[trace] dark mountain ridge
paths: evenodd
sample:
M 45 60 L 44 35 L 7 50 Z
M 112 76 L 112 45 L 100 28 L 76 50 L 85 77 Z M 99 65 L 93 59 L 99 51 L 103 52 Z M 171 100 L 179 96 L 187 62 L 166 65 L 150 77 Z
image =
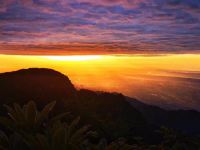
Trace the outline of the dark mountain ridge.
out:
M 146 104 L 139 101 L 133 98 L 127 97 L 126 97 L 128 102 L 135 108 L 140 111 L 147 121 L 147 122 L 160 126 L 165 126 L 181 131 L 192 134 L 199 134 L 200 132 L 200 114 L 198 111 L 194 110 L 180 110 L 182 109 L 176 110 L 169 110 L 163 109 L 159 107 L 151 105 Z
M 134 131 L 138 131 L 146 125 L 146 122 L 140 112 L 135 109 L 126 101 L 124 96 L 120 94 L 115 94 L 103 92 L 95 92 L 88 90 L 76 90 L 69 78 L 58 72 L 50 69 L 45 69 L 32 68 L 28 69 L 25 69 L 13 72 L 4 73 L 0 74 L 0 101 L 1 105 L 0 109 L 3 114 L 5 109 L 2 104 L 6 104 L 10 105 L 15 102 L 22 104 L 24 104 L 31 100 L 35 101 L 40 108 L 45 107 L 43 106 L 52 101 L 56 101 L 56 111 L 66 111 L 71 112 L 72 115 L 81 117 L 84 122 L 94 125 L 99 129 L 102 134 L 106 135 L 107 139 L 112 139 L 116 137 L 127 136 L 130 132 Z M 133 130 L 133 128 L 137 128 L 137 130 Z
M 68 99 L 74 96 L 76 92 L 75 88 L 71 82 L 68 77 L 58 72 L 51 69 L 50 69 L 29 68 L 31 69 L 23 69 L 18 71 L 3 73 L 0 74 L 0 85 L 1 103 L 7 104 L 11 103 L 15 101 L 21 103 L 25 103 L 28 101 L 32 100 L 36 101 L 41 104 L 45 104 L 51 101 L 57 100 Z
M 128 137 L 132 135 L 152 136 L 154 129 L 162 125 L 186 132 L 193 133 L 200 133 L 200 113 L 195 111 L 187 111 L 183 110 L 175 111 L 167 111 L 158 107 L 156 107 L 144 104 L 134 99 L 127 99 L 121 94 L 116 93 L 98 92 L 87 90 L 77 90 L 66 76 L 56 71 L 48 69 L 29 68 L 31 69 L 23 69 L 18 71 L 3 73 L 0 74 L 0 103 L 1 105 L 0 110 L 3 114 L 4 110 L 3 104 L 11 104 L 15 102 L 22 104 L 26 103 L 31 100 L 33 100 L 41 107 L 52 101 L 57 101 L 57 111 L 70 111 L 74 115 L 80 115 L 83 121 L 95 126 L 106 138 L 111 140 L 117 137 Z

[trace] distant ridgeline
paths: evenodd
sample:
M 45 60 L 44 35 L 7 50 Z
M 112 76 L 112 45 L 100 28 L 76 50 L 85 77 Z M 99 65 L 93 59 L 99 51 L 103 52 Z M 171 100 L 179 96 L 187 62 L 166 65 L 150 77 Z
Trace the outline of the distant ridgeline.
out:
M 168 111 L 157 107 L 144 104 L 135 99 L 126 97 L 121 94 L 114 93 L 98 92 L 87 90 L 77 90 L 66 76 L 56 71 L 49 69 L 42 69 L 32 68 L 30 69 L 25 69 L 13 72 L 4 73 L 0 74 L 0 107 L 1 115 L 5 115 L 6 111 L 3 104 L 11 105 L 15 102 L 21 105 L 25 104 L 29 101 L 35 101 L 40 110 L 42 108 L 47 104 L 53 101 L 57 101 L 53 114 L 69 111 L 71 116 L 80 116 L 82 124 L 90 124 L 101 136 L 111 140 L 123 137 L 127 138 L 129 140 L 133 135 L 136 136 L 141 137 L 145 140 L 151 143 L 155 143 L 160 139 L 159 134 L 156 132 L 162 125 L 188 134 L 196 135 L 200 133 L 200 113 L 196 111 L 176 110 L 178 111 Z

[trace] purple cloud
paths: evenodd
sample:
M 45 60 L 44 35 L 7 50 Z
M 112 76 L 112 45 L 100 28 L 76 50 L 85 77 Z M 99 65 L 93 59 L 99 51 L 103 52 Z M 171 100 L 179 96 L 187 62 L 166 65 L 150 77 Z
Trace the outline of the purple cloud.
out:
M 199 52 L 200 42 L 200 1 L 196 0 L 138 0 L 99 0 L 95 1 L 91 0 L 13 0 L 0 0 L 0 53 L 28 53 L 42 52 L 52 48 L 55 53 L 62 49 L 62 53 L 77 52 L 83 53 L 89 49 L 91 53 L 95 52 L 102 53 L 188 53 Z M 92 42 L 92 47 L 88 48 L 88 47 Z

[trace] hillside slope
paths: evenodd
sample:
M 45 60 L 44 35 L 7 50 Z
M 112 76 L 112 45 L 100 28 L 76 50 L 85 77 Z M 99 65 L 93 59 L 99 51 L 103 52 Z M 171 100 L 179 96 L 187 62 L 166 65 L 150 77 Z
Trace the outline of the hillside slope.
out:
M 167 110 L 160 108 L 156 106 L 148 105 L 137 100 L 133 98 L 127 97 L 126 96 L 127 101 L 136 109 L 141 112 L 147 121 L 151 124 L 153 124 L 159 126 L 165 126 L 176 129 L 177 130 L 182 131 L 187 133 L 198 134 L 200 133 L 200 114 L 198 111 L 192 110 Z
M 25 69 L 13 72 L 5 73 L 0 74 L 0 96 L 1 112 L 4 112 L 3 104 L 11 104 L 15 102 L 22 104 L 26 103 L 31 100 L 34 100 L 40 108 L 51 101 L 57 101 L 56 110 L 60 112 L 66 111 L 71 112 L 71 115 L 77 116 L 81 116 L 83 121 L 96 127 L 104 135 L 109 139 L 115 138 L 116 137 L 127 136 L 130 134 L 135 134 L 135 131 L 142 131 L 142 129 L 146 124 L 145 120 L 139 111 L 133 108 L 125 99 L 121 94 L 117 94 L 101 92 L 97 92 L 86 90 L 76 90 L 71 82 L 67 77 L 60 73 L 50 69 L 42 69 L 32 68 L 30 69 Z M 139 132 L 136 134 L 140 134 Z

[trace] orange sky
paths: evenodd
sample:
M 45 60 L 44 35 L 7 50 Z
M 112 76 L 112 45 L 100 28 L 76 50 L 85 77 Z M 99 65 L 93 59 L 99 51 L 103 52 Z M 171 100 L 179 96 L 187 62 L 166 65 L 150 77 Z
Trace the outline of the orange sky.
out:
M 163 101 L 166 105 L 170 103 L 177 104 L 177 106 L 181 106 L 191 108 L 196 108 L 197 104 L 196 101 L 190 99 L 193 95 L 192 89 L 199 88 L 186 80 L 182 82 L 176 81 L 176 78 L 165 78 L 162 76 L 175 77 L 200 78 L 199 74 L 200 70 L 200 55 L 184 54 L 179 55 L 167 55 L 153 56 L 131 55 L 82 55 L 60 56 L 31 56 L 9 55 L 0 55 L 0 72 L 4 72 L 17 70 L 27 68 L 37 67 L 42 68 L 50 68 L 58 71 L 68 76 L 74 85 L 78 88 L 84 88 L 101 91 L 118 92 L 128 96 L 134 97 L 146 103 L 155 104 L 159 104 Z
M 112 90 L 116 83 L 119 85 L 121 80 L 130 76 L 142 75 L 157 74 L 168 75 L 169 73 L 160 70 L 190 71 L 200 71 L 200 55 L 184 54 L 179 55 L 175 55 L 151 56 L 127 55 L 85 55 L 81 56 L 77 55 L 73 56 L 31 56 L 9 55 L 0 55 L 0 61 L 1 65 L 0 68 L 0 72 L 12 71 L 24 68 L 37 67 L 54 69 L 68 75 L 73 82 L 76 86 L 81 86 L 106 90 Z

